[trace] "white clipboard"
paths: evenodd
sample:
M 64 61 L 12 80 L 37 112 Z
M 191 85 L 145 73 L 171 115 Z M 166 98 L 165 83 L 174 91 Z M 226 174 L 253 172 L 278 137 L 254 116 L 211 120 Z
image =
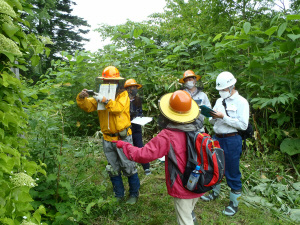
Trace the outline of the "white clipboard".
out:
M 99 87 L 99 93 L 106 97 L 106 99 L 108 99 L 115 100 L 115 96 L 117 87 L 117 84 L 101 84 Z M 97 108 L 97 110 L 106 110 L 104 103 L 98 103 Z

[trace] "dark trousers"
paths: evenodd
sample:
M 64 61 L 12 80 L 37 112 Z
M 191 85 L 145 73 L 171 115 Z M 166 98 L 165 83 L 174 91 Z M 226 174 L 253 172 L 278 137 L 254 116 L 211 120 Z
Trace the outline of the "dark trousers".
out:
M 133 145 L 140 148 L 144 146 L 142 139 L 142 132 L 135 132 L 133 131 L 132 135 L 133 141 Z M 149 169 L 150 167 L 150 163 L 141 163 L 142 166 L 144 170 Z
M 240 135 L 236 135 L 234 136 L 219 138 L 215 136 L 213 138 L 219 141 L 221 147 L 224 151 L 225 157 L 225 174 L 227 183 L 229 187 L 233 190 L 238 190 L 242 189 L 241 176 L 241 174 L 239 168 L 240 157 L 242 152 L 242 139 Z

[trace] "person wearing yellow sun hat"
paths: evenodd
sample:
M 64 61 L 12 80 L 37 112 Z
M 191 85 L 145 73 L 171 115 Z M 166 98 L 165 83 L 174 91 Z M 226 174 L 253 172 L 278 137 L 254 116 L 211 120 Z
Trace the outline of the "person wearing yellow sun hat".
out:
M 184 90 L 190 94 L 192 98 L 196 101 L 199 106 L 204 105 L 210 108 L 211 108 L 211 104 L 207 96 L 203 91 L 202 83 L 200 81 L 201 80 L 201 76 L 200 75 L 196 75 L 193 70 L 188 70 L 184 72 L 183 77 L 178 81 L 183 84 L 183 90 Z M 205 117 L 203 116 L 205 115 L 200 114 L 199 118 L 197 120 L 198 127 L 201 132 L 205 132 L 204 125 L 203 127 Z M 197 81 L 199 81 L 200 83 L 201 84 L 197 86 Z
M 117 201 L 123 200 L 125 191 L 121 174 L 122 174 L 128 178 L 129 188 L 129 198 L 126 203 L 131 204 L 136 204 L 139 194 L 140 183 L 137 171 L 136 163 L 129 161 L 123 153 L 117 150 L 116 145 L 113 141 L 122 140 L 132 144 L 132 132 L 130 128 L 131 124 L 130 117 L 130 100 L 127 92 L 123 87 L 123 85 L 119 85 L 119 81 L 124 79 L 120 74 L 117 68 L 113 66 L 108 66 L 103 70 L 102 75 L 99 79 L 103 80 L 103 84 L 117 84 L 115 100 L 109 98 L 100 93 L 96 93 L 90 98 L 87 89 L 83 89 L 76 98 L 77 104 L 80 108 L 87 112 L 92 112 L 97 110 L 101 130 L 103 134 L 103 148 L 108 164 L 106 168 L 113 186 L 113 190 Z M 104 104 L 105 109 L 101 110 L 98 106 L 99 103 Z
M 122 141 L 117 141 L 117 147 L 122 149 L 127 158 L 138 163 L 146 163 L 165 156 L 167 160 L 165 162 L 165 169 L 166 183 L 168 194 L 174 198 L 175 212 L 176 212 L 178 224 L 194 224 L 195 220 L 193 217 L 193 213 L 194 207 L 198 200 L 203 194 L 194 193 L 186 189 L 183 185 L 180 176 L 184 172 L 187 161 L 187 143 L 186 132 L 194 131 L 198 130 L 195 121 L 199 116 L 199 108 L 197 104 L 186 91 L 179 90 L 172 93 L 165 94 L 161 97 L 158 104 L 160 112 L 167 122 L 166 128 L 161 131 L 157 136 L 152 139 L 142 148 L 136 147 L 129 143 Z

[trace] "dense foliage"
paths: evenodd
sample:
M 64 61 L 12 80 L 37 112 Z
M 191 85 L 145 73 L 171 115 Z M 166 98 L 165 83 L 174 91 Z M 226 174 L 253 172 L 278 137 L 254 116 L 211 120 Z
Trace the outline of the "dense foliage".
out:
M 274 9 L 276 1 L 230 1 L 224 0 L 196 1 L 168 0 L 164 13 L 152 15 L 147 22 L 136 23 L 131 21 L 117 26 L 104 25 L 98 29 L 103 38 L 111 38 L 113 44 L 108 45 L 94 53 L 79 51 L 81 38 L 76 46 L 57 45 L 55 49 L 48 46 L 52 42 L 59 43 L 53 28 L 57 23 L 61 24 L 62 31 L 69 32 L 69 27 L 60 20 L 56 10 L 66 10 L 67 14 L 60 14 L 68 21 L 71 17 L 69 9 L 71 1 L 58 1 L 66 4 L 54 4 L 56 1 L 32 1 L 34 8 L 27 2 L 21 1 L 0 0 L 0 72 L 1 76 L 0 135 L 1 140 L 0 157 L 0 185 L 3 190 L 0 194 L 0 222 L 4 224 L 68 224 L 81 223 L 88 224 L 100 215 L 117 215 L 121 210 L 113 199 L 107 176 L 104 172 L 105 162 L 99 151 L 99 123 L 96 113 L 87 114 L 77 107 L 75 101 L 76 95 L 84 88 L 97 89 L 98 80 L 96 78 L 107 65 L 117 66 L 124 78 L 134 78 L 143 85 L 144 109 L 145 115 L 154 117 L 155 122 L 144 127 L 144 136 L 146 141 L 160 131 L 156 124 L 158 114 L 157 101 L 164 94 L 182 88 L 178 81 L 186 69 L 191 69 L 202 76 L 201 82 L 212 103 L 219 97 L 215 89 L 215 79 L 219 72 L 226 70 L 230 71 L 238 78 L 237 89 L 240 94 L 247 98 L 251 106 L 251 120 L 255 128 L 255 137 L 247 141 L 248 151 L 244 153 L 245 161 L 242 166 L 244 188 L 249 195 L 245 200 L 247 204 L 271 209 L 278 218 L 288 220 L 284 215 L 289 215 L 295 222 L 299 216 L 299 163 L 299 133 L 300 51 L 299 4 L 294 0 L 292 9 L 287 9 L 283 6 Z M 37 67 L 48 68 L 33 84 L 28 78 L 35 72 L 28 72 L 26 68 L 34 68 L 40 74 L 41 70 Z M 51 65 L 44 63 L 42 59 L 50 55 L 59 55 L 60 59 L 52 60 Z M 79 136 L 90 136 L 95 134 L 97 138 L 85 143 Z M 252 166 L 253 161 L 261 165 L 259 171 Z M 20 71 L 20 81 L 16 76 L 17 67 Z M 91 176 L 89 168 L 96 168 Z M 91 180 L 95 173 L 99 179 Z M 212 132 L 211 126 L 207 124 L 208 131 Z M 35 30 L 31 24 L 39 24 Z M 50 10 L 51 6 L 56 6 L 55 10 Z

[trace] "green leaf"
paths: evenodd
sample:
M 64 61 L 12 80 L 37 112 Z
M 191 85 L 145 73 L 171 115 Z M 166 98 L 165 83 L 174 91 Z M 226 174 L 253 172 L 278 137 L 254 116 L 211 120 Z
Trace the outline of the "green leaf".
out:
M 277 36 L 280 37 L 281 37 L 281 36 L 284 32 L 286 29 L 287 25 L 286 21 L 285 23 L 282 23 L 279 27 L 277 32 Z
M 296 35 L 292 34 L 288 34 L 287 36 L 294 41 L 299 38 L 300 38 L 300 34 Z
M 11 37 L 20 29 L 14 25 L 6 23 L 5 22 L 2 26 L 2 28 L 9 37 Z
M 214 42 L 218 40 L 219 40 L 222 36 L 221 32 L 220 34 L 218 34 L 214 37 L 213 42 Z
M 298 183 L 294 183 L 292 184 L 293 188 L 294 188 L 299 191 L 300 191 L 300 182 L 296 182 Z
M 270 36 L 278 29 L 278 26 L 274 26 L 265 31 L 265 35 L 266 33 L 269 37 Z
M 150 44 L 150 39 L 149 39 L 146 37 L 140 36 L 143 41 L 147 44 Z
M 135 29 L 133 35 L 136 39 L 137 38 L 143 33 L 143 30 L 141 29 Z
M 246 22 L 243 24 L 243 28 L 246 34 L 248 34 L 250 30 L 251 26 L 252 25 L 248 22 Z
M 286 153 L 291 156 L 294 155 L 299 154 L 300 152 L 300 138 L 287 138 L 285 139 L 284 139 L 280 146 L 280 151 L 284 153 Z
M 86 213 L 89 214 L 91 209 L 95 204 L 96 206 L 96 203 L 94 202 L 90 202 L 92 203 L 89 203 L 86 209 Z
M 300 15 L 298 14 L 294 14 L 296 15 L 287 15 L 287 20 L 300 20 Z
M 200 43 L 200 41 L 198 40 L 194 41 L 193 41 L 188 45 L 190 46 Z
M 33 66 L 37 66 L 40 60 L 40 57 L 37 55 L 33 55 L 30 60 L 31 60 L 31 62 Z
M 174 53 L 178 52 L 181 48 L 181 46 L 176 46 L 178 47 L 174 48 L 173 53 Z
M 300 209 L 291 209 L 290 216 L 291 219 L 297 222 L 300 222 Z
M 14 58 L 14 54 L 12 54 L 6 51 L 0 51 L 0 54 L 3 54 L 7 56 L 10 61 L 10 62 L 14 62 L 15 56 Z

